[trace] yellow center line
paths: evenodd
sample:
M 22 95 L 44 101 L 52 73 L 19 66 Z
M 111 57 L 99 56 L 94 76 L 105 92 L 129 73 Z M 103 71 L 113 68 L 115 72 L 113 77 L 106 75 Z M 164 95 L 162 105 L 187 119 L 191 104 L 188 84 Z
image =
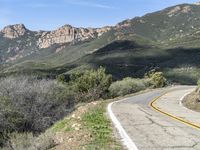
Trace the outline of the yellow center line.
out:
M 198 125 L 183 119 L 173 115 L 162 110 L 158 108 L 155 104 L 155 102 L 159 100 L 159 98 L 160 98 L 170 92 L 169 90 L 168 92 L 166 92 L 163 94 L 162 94 L 151 101 L 149 104 L 150 107 L 154 109 L 153 110 L 157 111 L 158 112 L 171 118 L 172 119 L 182 123 L 193 128 L 200 130 L 200 125 Z

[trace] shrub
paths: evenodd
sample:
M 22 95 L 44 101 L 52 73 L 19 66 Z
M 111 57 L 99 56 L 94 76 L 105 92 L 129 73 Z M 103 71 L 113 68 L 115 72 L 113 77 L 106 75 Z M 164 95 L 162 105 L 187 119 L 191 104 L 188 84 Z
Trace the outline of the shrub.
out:
M 148 79 L 136 79 L 128 77 L 120 81 L 117 81 L 111 84 L 111 86 L 109 88 L 110 95 L 113 97 L 121 96 L 125 96 L 124 95 L 140 91 L 141 90 L 143 90 L 150 86 L 150 80 Z
M 74 103 L 74 94 L 69 91 L 62 84 L 58 84 L 56 81 L 50 80 L 38 80 L 31 78 L 24 77 L 20 77 L 14 78 L 10 77 L 1 80 L 0 83 L 0 134 L 5 135 L 5 132 L 11 132 L 15 131 L 22 132 L 32 132 L 36 133 L 44 131 L 46 129 L 56 121 L 63 117 L 73 109 Z M 3 140 L 2 135 L 0 139 Z
M 9 139 L 4 149 L 7 150 L 11 150 L 9 149 L 16 150 L 46 150 L 51 148 L 55 146 L 56 145 L 53 138 L 55 136 L 51 133 L 49 132 L 45 132 L 47 133 L 42 134 L 37 137 L 35 136 L 31 133 L 13 133 L 9 135 Z
M 74 90 L 77 91 L 77 99 L 79 101 L 83 101 L 96 100 L 104 96 L 108 93 L 108 89 L 110 85 L 112 82 L 112 77 L 111 75 L 107 75 L 105 69 L 102 67 L 101 67 L 97 70 L 88 70 L 83 73 L 84 74 L 78 73 L 74 73 L 76 74 L 71 75 L 71 85 L 75 86 L 74 87 Z
M 15 109 L 10 100 L 11 99 L 3 98 L 5 97 L 0 97 L 0 146 L 4 143 L 7 138 L 6 132 L 10 131 L 11 130 L 15 130 L 16 128 L 20 128 L 23 124 L 23 116 Z
M 166 79 L 163 74 L 162 72 L 154 72 L 156 73 L 152 74 L 151 79 L 153 82 L 154 87 L 158 88 L 159 87 L 164 87 L 166 84 Z
M 69 75 L 61 74 L 57 76 L 56 75 L 56 79 L 58 82 L 63 84 L 69 82 L 70 78 Z
M 56 78 L 58 82 L 65 83 L 66 82 L 65 77 L 62 73 L 60 76 L 59 74 Z
M 152 84 L 154 88 L 157 88 L 166 86 L 167 82 L 166 78 L 165 78 L 163 73 L 161 72 L 157 72 L 153 70 L 153 71 L 148 72 L 145 76 L 147 78 L 151 79 Z

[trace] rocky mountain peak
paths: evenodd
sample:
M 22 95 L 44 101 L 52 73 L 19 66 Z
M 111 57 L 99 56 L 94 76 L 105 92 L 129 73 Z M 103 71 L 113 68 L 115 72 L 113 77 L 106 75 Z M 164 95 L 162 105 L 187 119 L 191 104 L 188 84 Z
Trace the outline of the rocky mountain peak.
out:
M 200 5 L 200 2 L 196 2 L 196 3 L 193 4 L 195 5 Z
M 95 38 L 100 36 L 104 33 L 110 30 L 112 28 L 110 27 L 105 27 L 96 29 L 92 28 L 79 28 L 73 27 L 70 25 L 67 24 L 61 27 L 56 30 L 49 32 L 43 32 L 41 36 L 38 41 L 37 46 L 38 44 L 39 48 L 45 48 L 49 47 L 54 44 L 59 44 L 68 43 L 76 41 L 83 41 L 91 38 Z
M 178 13 L 187 13 L 191 11 L 192 9 L 190 5 L 185 5 L 187 6 L 178 6 L 174 7 L 171 9 L 170 10 L 167 14 L 170 15 L 174 15 Z
M 25 26 L 22 24 L 14 24 L 16 25 L 11 25 L 4 27 L 4 29 L 0 31 L 3 35 L 4 37 L 12 39 L 17 38 L 24 35 L 25 34 L 27 30 Z

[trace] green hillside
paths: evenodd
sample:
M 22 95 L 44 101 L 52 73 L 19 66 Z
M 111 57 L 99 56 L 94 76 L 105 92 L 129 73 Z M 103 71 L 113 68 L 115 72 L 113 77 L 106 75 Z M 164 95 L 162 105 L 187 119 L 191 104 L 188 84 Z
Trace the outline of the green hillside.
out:
M 124 21 L 118 24 L 98 38 L 90 39 L 81 42 L 61 44 L 63 45 L 56 44 L 48 48 L 38 50 L 34 44 L 30 47 L 25 47 L 23 51 L 24 57 L 20 58 L 8 63 L 2 63 L 1 75 L 19 74 L 23 73 L 50 76 L 54 77 L 59 74 L 69 74 L 77 70 L 84 70 L 88 68 L 94 68 L 100 66 L 104 66 L 116 79 L 128 76 L 141 77 L 148 71 L 152 69 L 162 70 L 169 79 L 173 82 L 188 84 L 194 84 L 199 77 L 200 43 L 200 6 L 193 4 L 182 4 L 143 16 Z M 11 43 L 14 47 L 18 41 L 8 41 L 4 38 L 1 38 L 0 43 L 1 51 L 1 56 L 8 57 L 6 53 L 2 49 Z M 37 38 L 37 36 L 31 36 L 35 32 L 31 32 L 27 35 L 22 37 L 21 41 L 32 40 L 34 42 Z M 54 50 L 62 46 L 64 47 L 59 53 Z M 26 42 L 25 43 L 19 45 L 26 45 Z

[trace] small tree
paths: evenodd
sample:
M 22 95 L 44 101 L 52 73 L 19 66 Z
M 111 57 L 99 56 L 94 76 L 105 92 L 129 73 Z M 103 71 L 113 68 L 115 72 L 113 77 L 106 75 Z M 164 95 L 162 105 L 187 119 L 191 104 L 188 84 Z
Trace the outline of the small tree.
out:
M 79 94 L 78 94 L 82 100 L 80 101 L 91 100 L 96 100 L 103 96 L 107 94 L 108 90 L 109 87 L 112 82 L 112 77 L 111 75 L 107 75 L 106 72 L 105 68 L 101 67 L 99 69 L 95 70 L 88 70 L 81 74 L 82 73 L 76 73 L 72 75 L 71 74 L 70 80 L 71 78 L 71 83 Z M 80 100 L 79 98 L 78 100 Z M 85 99 L 86 98 L 88 99 Z
M 165 77 L 164 76 L 163 72 L 157 72 L 154 70 L 151 71 L 145 74 L 145 78 L 150 78 L 152 83 L 155 88 L 162 87 L 164 87 L 167 83 L 167 81 Z
M 163 74 L 162 72 L 155 72 L 152 76 L 151 78 L 155 87 L 157 88 L 158 87 L 164 87 L 166 84 L 166 79 Z

